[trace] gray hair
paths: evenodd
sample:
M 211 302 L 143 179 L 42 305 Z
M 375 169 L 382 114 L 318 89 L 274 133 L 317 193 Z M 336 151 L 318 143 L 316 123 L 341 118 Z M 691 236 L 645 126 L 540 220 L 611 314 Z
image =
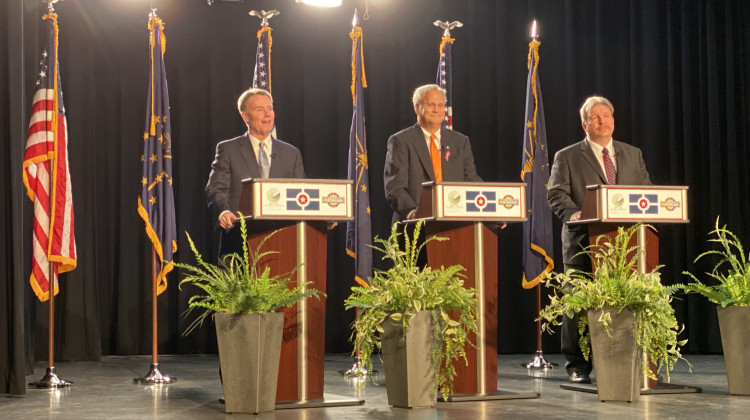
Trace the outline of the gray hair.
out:
M 612 103 L 607 99 L 603 97 L 599 96 L 592 96 L 587 98 L 581 107 L 579 113 L 580 111 L 581 122 L 585 124 L 588 120 L 591 108 L 598 104 L 603 104 L 607 106 L 612 114 L 614 114 L 614 108 Z
M 443 102 L 447 101 L 447 97 L 446 90 L 435 84 L 428 84 L 416 88 L 413 94 L 412 99 L 413 104 L 415 107 L 419 105 L 421 111 L 421 105 L 427 93 L 431 91 L 436 90 L 440 92 L 443 98 Z
M 268 97 L 273 104 L 273 98 L 270 93 L 266 90 L 258 88 L 250 88 L 242 93 L 238 99 L 237 104 L 238 109 L 241 113 L 246 111 L 246 104 L 249 98 L 256 95 L 264 95 Z

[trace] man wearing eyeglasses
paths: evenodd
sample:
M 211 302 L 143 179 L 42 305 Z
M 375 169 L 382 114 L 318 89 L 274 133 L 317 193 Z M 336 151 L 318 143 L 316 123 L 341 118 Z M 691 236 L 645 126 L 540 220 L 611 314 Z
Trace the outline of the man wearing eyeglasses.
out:
M 428 181 L 466 181 L 479 182 L 483 180 L 476 173 L 471 145 L 467 136 L 442 126 L 445 117 L 446 91 L 436 85 L 425 85 L 417 88 L 413 93 L 412 100 L 418 123 L 393 135 L 388 139 L 384 173 L 385 196 L 394 211 L 392 223 L 412 218 L 417 207 L 422 190 L 422 183 Z
M 600 96 L 593 96 L 586 99 L 580 109 L 581 125 L 586 134 L 586 138 L 557 152 L 551 170 L 548 185 L 548 202 L 552 210 L 563 223 L 561 236 L 565 271 L 573 269 L 585 272 L 591 272 L 591 264 L 588 256 L 579 254 L 588 244 L 588 228 L 584 225 L 568 225 L 567 222 L 579 220 L 582 206 L 588 185 L 607 184 L 634 185 L 650 185 L 651 181 L 640 149 L 625 143 L 613 140 L 612 136 L 614 129 L 614 107 L 608 99 Z M 578 314 L 572 318 L 564 316 L 561 331 L 561 350 L 566 359 L 566 369 L 569 375 L 569 381 L 573 383 L 590 383 L 591 362 L 584 359 L 578 343 Z

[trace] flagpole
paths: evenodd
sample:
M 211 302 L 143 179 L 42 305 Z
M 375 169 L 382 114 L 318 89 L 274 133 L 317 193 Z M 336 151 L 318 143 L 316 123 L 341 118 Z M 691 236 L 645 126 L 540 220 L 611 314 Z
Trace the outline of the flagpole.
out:
M 156 251 L 152 245 L 152 318 L 152 363 L 154 366 L 158 366 L 158 324 L 157 320 L 158 314 L 157 307 L 157 274 Z
M 48 318 L 49 325 L 48 330 L 48 365 L 44 376 L 39 381 L 28 383 L 30 388 L 44 389 L 61 388 L 71 386 L 72 382 L 63 380 L 58 377 L 56 373 L 56 369 L 54 365 L 54 288 L 55 284 L 54 263 L 49 261 L 49 271 L 51 280 L 51 287 L 49 291 L 49 303 L 48 307 L 49 311 Z M 52 160 L 49 161 L 52 165 Z
M 152 303 L 151 307 L 152 319 L 152 361 L 149 372 L 145 376 L 134 378 L 133 382 L 137 384 L 167 385 L 175 383 L 178 378 L 162 374 L 158 365 L 158 283 L 157 254 L 155 246 L 152 243 L 152 250 L 151 254 L 152 258 L 151 270 L 152 284 Z M 157 18 L 156 9 L 152 7 L 149 20 Z M 153 91 L 153 78 L 151 81 L 151 88 L 152 94 L 156 94 Z M 150 66 L 154 67 L 153 59 Z M 166 246 L 171 246 L 171 244 L 166 244 Z M 153 67 L 151 75 L 153 76 Z M 152 56 L 153 58 L 153 51 L 151 51 Z M 154 111 L 152 107 L 152 114 Z
M 149 372 L 143 377 L 134 378 L 133 382 L 139 384 L 169 385 L 176 382 L 177 378 L 162 374 L 159 369 L 158 362 L 158 301 L 158 291 L 157 293 L 158 281 L 157 257 L 155 248 L 152 245 L 152 303 L 151 307 L 152 311 L 152 361 Z
M 536 352 L 531 362 L 520 364 L 530 370 L 544 370 L 554 368 L 558 364 L 550 362 L 545 359 L 542 347 L 542 322 L 540 317 L 541 309 L 541 298 L 542 294 L 541 289 L 541 282 L 538 282 L 536 286 Z M 531 42 L 538 42 L 537 23 L 535 19 L 532 24 L 531 35 Z
M 49 303 L 48 308 L 48 366 L 42 379 L 28 384 L 31 388 L 43 389 L 69 387 L 73 383 L 61 379 L 57 376 L 54 364 L 54 295 L 56 279 L 54 262 L 48 260 L 48 299 Z M 49 197 L 49 208 L 52 209 L 53 205 L 53 200 L 54 176 L 50 176 L 48 185 Z M 59 0 L 48 0 L 48 15 L 52 15 L 54 12 L 53 4 Z M 55 84 L 57 81 L 57 52 L 55 52 L 55 69 L 53 74 Z M 49 160 L 49 168 L 53 169 L 56 157 Z M 55 142 L 57 139 L 57 134 L 55 134 Z M 55 45 L 57 36 L 55 33 Z M 53 94 L 57 94 L 56 88 Z M 50 227 L 53 221 L 50 219 Z M 54 99 L 56 104 L 57 98 Z

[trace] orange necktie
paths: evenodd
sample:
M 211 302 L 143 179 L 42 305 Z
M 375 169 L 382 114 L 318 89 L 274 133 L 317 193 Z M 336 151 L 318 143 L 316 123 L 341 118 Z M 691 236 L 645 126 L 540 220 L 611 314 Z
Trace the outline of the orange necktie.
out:
M 430 136 L 430 151 L 433 169 L 435 176 L 435 180 L 439 182 L 442 181 L 442 175 L 441 156 L 440 152 L 437 147 L 436 142 L 436 137 L 433 133 Z

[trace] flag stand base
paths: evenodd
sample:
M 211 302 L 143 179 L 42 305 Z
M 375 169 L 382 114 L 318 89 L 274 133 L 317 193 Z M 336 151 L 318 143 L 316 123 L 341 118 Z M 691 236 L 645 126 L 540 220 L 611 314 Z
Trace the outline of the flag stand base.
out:
M 171 377 L 167 375 L 163 375 L 158 368 L 158 363 L 152 363 L 150 367 L 150 371 L 144 377 L 134 378 L 133 382 L 137 384 L 143 384 L 166 385 L 175 383 L 178 379 L 175 377 Z
M 551 369 L 559 365 L 555 364 L 557 363 L 553 363 L 546 360 L 542 351 L 538 350 L 535 355 L 532 361 L 527 363 L 522 363 L 521 366 L 531 370 L 532 369 L 536 370 L 547 369 Z
M 41 380 L 34 382 L 28 384 L 29 388 L 44 389 L 51 389 L 69 387 L 71 386 L 72 382 L 66 381 L 61 379 L 56 375 L 56 371 L 55 367 L 47 367 L 46 372 L 44 376 Z

